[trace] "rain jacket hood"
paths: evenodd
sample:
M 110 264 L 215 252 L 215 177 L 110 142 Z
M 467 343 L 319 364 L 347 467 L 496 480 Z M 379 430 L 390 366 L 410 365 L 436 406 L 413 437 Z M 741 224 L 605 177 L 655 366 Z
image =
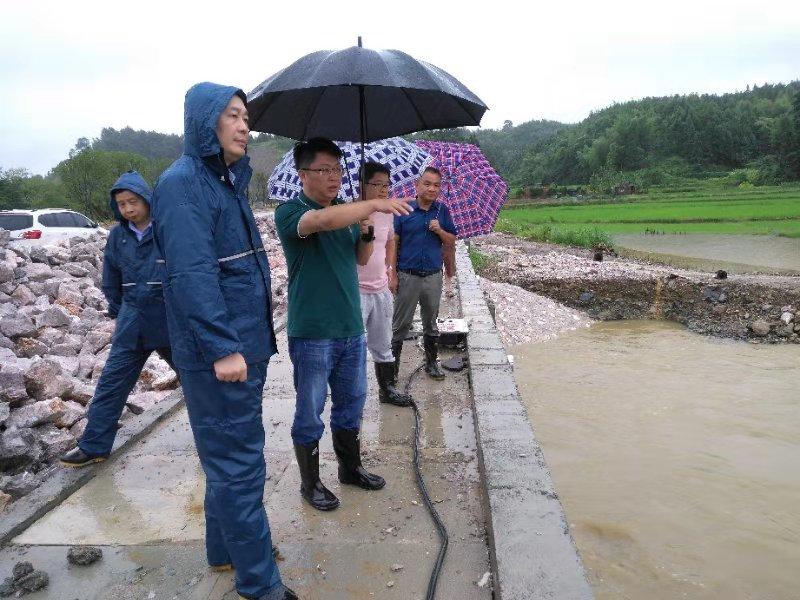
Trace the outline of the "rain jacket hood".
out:
M 115 200 L 115 194 L 120 191 L 125 190 L 135 193 L 143 199 L 149 207 L 151 206 L 152 194 L 151 188 L 140 174 L 134 170 L 129 170 L 121 175 L 112 187 L 109 194 L 109 205 L 114 216 L 122 224 L 127 226 L 127 220 L 122 217 Z
M 188 155 L 203 158 L 219 155 L 221 149 L 216 132 L 216 127 L 219 117 L 235 94 L 246 103 L 246 96 L 242 90 L 235 87 L 222 85 L 208 82 L 204 82 L 192 86 L 188 91 L 185 98 L 184 113 L 184 152 Z

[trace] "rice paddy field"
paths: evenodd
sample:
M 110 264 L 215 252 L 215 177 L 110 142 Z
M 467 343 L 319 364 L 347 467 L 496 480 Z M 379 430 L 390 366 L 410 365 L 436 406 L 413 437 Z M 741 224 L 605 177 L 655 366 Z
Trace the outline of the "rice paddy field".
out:
M 800 185 L 756 187 L 746 189 L 709 187 L 679 191 L 652 190 L 650 194 L 603 200 L 567 200 L 562 204 L 533 205 L 520 205 L 503 209 L 496 225 L 496 230 L 542 241 L 589 247 L 600 245 L 612 246 L 615 234 L 710 234 L 765 235 L 800 238 Z

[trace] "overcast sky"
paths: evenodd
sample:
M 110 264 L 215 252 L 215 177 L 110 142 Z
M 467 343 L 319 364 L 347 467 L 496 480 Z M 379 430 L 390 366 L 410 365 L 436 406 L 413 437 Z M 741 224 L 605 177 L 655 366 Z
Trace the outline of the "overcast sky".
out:
M 79 136 L 96 137 L 104 126 L 182 133 L 183 93 L 194 83 L 205 80 L 240 86 L 246 91 L 308 52 L 352 46 L 361 34 L 367 47 L 399 49 L 442 68 L 458 78 L 489 106 L 482 126 L 497 128 L 508 118 L 516 124 L 536 118 L 575 123 L 608 104 L 649 96 L 737 91 L 752 83 L 785 82 L 800 78 L 800 1 L 699 0 L 575 2 L 571 0 L 541 2 L 493 0 L 489 2 L 443 1 L 368 2 L 296 0 L 292 2 L 211 2 L 140 1 L 135 3 L 36 0 L 29 2 L 2 1 L 0 8 L 0 168 L 23 167 L 42 175 L 64 158 Z

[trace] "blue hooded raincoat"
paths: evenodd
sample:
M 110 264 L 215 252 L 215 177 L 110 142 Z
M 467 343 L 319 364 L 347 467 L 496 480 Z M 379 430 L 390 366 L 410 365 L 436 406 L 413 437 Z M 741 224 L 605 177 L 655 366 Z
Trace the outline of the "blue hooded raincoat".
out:
M 270 268 L 247 197 L 247 188 L 252 173 L 247 156 L 226 166 L 216 132 L 216 122 L 234 95 L 246 98 L 240 89 L 202 82 L 188 90 L 185 102 L 185 153 L 161 175 L 154 191 L 153 211 L 156 240 L 166 259 L 167 279 L 165 297 L 173 357 L 179 370 L 196 446 L 206 477 L 205 517 L 207 558 L 211 565 L 232 563 L 236 571 L 236 589 L 241 595 L 256 598 L 278 589 L 282 584 L 271 550 L 271 537 L 263 502 L 266 467 L 263 454 L 265 438 L 262 420 L 262 395 L 268 360 L 277 351 L 272 319 Z M 242 354 L 248 366 L 247 382 L 219 382 L 214 375 L 213 362 L 237 352 Z
M 108 315 L 117 320 L 111 350 L 98 383 L 89 409 L 87 426 L 78 445 L 84 453 L 90 456 L 104 456 L 110 454 L 116 434 L 117 424 L 127 399 L 152 351 L 156 350 L 172 366 L 162 288 L 166 273 L 164 263 L 153 240 L 152 229 L 148 230 L 140 241 L 119 212 L 114 196 L 118 191 L 127 190 L 139 195 L 149 206 L 151 201 L 151 191 L 145 180 L 134 170 L 122 174 L 110 191 L 110 206 L 112 212 L 121 223 L 109 232 L 104 254 L 102 290 L 109 304 Z

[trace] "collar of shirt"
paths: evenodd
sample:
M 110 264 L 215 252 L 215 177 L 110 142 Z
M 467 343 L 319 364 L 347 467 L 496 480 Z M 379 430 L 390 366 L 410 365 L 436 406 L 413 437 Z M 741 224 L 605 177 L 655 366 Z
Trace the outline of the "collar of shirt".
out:
M 152 222 L 148 224 L 146 228 L 141 232 L 132 222 L 128 221 L 128 225 L 130 229 L 134 232 L 137 238 L 137 241 L 141 241 L 146 234 L 152 227 Z

